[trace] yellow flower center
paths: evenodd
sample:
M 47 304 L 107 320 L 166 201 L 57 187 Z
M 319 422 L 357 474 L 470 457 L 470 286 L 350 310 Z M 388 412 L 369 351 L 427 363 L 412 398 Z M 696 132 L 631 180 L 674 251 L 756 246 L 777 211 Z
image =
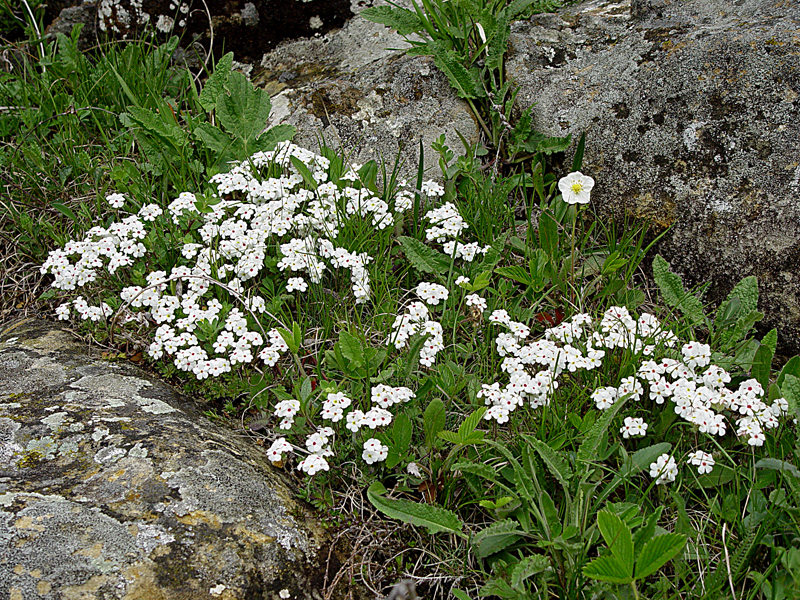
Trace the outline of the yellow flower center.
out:
M 583 183 L 579 181 L 573 181 L 571 185 L 571 187 L 572 191 L 576 194 L 578 194 L 582 191 L 583 187 Z

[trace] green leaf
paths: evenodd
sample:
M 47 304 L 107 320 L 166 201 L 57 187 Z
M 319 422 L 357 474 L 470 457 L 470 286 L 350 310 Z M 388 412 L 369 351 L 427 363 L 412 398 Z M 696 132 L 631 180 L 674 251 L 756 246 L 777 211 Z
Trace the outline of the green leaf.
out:
M 749 276 L 744 278 L 738 283 L 734 287 L 718 310 L 715 320 L 715 324 L 724 316 L 730 304 L 736 299 L 739 314 L 747 314 L 757 309 L 758 299 L 758 281 L 756 276 Z
M 656 460 L 658 456 L 669 452 L 672 447 L 670 443 L 662 442 L 641 449 L 635 452 L 628 460 L 624 461 L 619 471 L 619 477 L 626 478 L 648 469 L 650 464 Z
M 291 162 L 294 167 L 302 177 L 306 185 L 310 187 L 313 191 L 317 189 L 318 185 L 309 168 L 296 156 L 293 155 L 289 157 Z
M 657 524 L 663 512 L 664 506 L 658 506 L 654 512 L 649 515 L 642 526 L 638 529 L 634 535 L 634 545 L 635 557 L 638 559 L 645 544 L 648 541 L 652 538 L 655 532 Z
M 519 598 L 519 593 L 515 590 L 503 579 L 495 578 L 496 579 L 491 579 L 479 590 L 479 597 L 495 596 L 511 600 Z
M 201 105 L 206 112 L 211 112 L 216 106 L 219 96 L 223 93 L 225 85 L 231 72 L 233 59 L 233 53 L 229 52 L 220 59 L 216 64 L 213 72 L 204 85 L 199 96 L 199 101 Z
M 495 273 L 526 285 L 532 285 L 533 283 L 528 271 L 516 265 L 506 267 L 499 267 L 495 269 Z
M 761 385 L 763 389 L 767 390 L 769 386 L 769 380 L 771 372 L 771 368 L 774 352 L 770 347 L 762 343 L 758 348 L 755 354 L 751 371 L 751 376 L 757 380 Z
M 461 444 L 463 438 L 458 433 L 450 431 L 440 431 L 437 436 L 442 439 L 455 445 Z
M 453 588 L 451 590 L 451 594 L 458 600 L 471 600 L 468 594 L 467 593 L 459 589 Z
M 223 95 L 217 100 L 216 114 L 220 123 L 227 132 L 242 140 L 246 146 L 251 145 L 259 136 L 265 127 L 271 110 L 271 101 L 268 93 L 262 89 L 256 89 L 243 73 L 235 71 L 230 73 L 225 86 L 230 95 Z
M 731 350 L 740 340 L 744 339 L 753 328 L 755 324 L 763 319 L 764 314 L 758 311 L 754 310 L 740 317 L 733 328 L 722 334 L 721 339 L 725 341 L 722 346 L 723 351 Z
M 399 454 L 403 454 L 408 451 L 412 437 L 412 424 L 410 419 L 405 413 L 400 413 L 395 417 L 392 432 L 392 437 L 394 444 L 394 448 Z
M 776 381 L 777 385 L 782 388 L 784 382 L 787 375 L 792 375 L 795 377 L 800 377 L 800 356 L 794 356 L 787 362 L 781 370 Z
M 565 454 L 552 448 L 544 442 L 529 435 L 523 435 L 524 439 L 529 442 L 539 455 L 547 467 L 565 489 L 567 488 L 569 480 L 574 476 Z
M 551 566 L 549 558 L 544 555 L 531 555 L 522 559 L 515 565 L 510 577 L 511 586 L 520 591 L 524 591 L 524 581 L 532 576 L 543 572 Z
M 659 287 L 665 302 L 671 306 L 680 309 L 694 327 L 705 325 L 706 319 L 703 310 L 703 306 L 698 298 L 684 289 L 681 277 L 670 269 L 669 263 L 657 254 L 653 262 L 653 273 L 654 279 Z
M 584 153 L 585 141 L 586 135 L 584 131 L 580 137 L 574 157 L 573 161 L 572 170 L 574 172 L 580 171 L 582 166 L 582 162 Z
M 403 8 L 386 6 L 379 6 L 364 9 L 358 14 L 369 21 L 382 24 L 396 30 L 401 35 L 407 35 L 425 30 L 425 25 L 415 13 L 409 10 Z
M 76 223 L 77 219 L 74 213 L 70 208 L 63 204 L 55 202 L 54 201 L 51 205 L 53 208 L 60 212 L 67 217 L 74 223 Z
M 556 153 L 565 152 L 569 147 L 571 143 L 571 134 L 564 137 L 548 137 L 539 141 L 536 151 L 537 152 L 549 155 Z
M 755 468 L 764 468 L 782 472 L 787 472 L 797 478 L 800 478 L 800 470 L 794 465 L 785 461 L 773 458 L 763 458 L 755 463 Z
M 540 246 L 547 254 L 551 259 L 555 257 L 559 242 L 558 225 L 551 213 L 545 211 L 539 216 L 538 231 Z
M 626 525 L 618 515 L 606 510 L 602 510 L 598 512 L 597 521 L 598 527 L 612 555 L 618 559 L 621 565 L 625 567 L 626 576 L 629 577 L 633 574 L 634 560 L 634 553 L 631 529 Z
M 629 574 L 628 570 L 615 555 L 606 555 L 597 558 L 583 568 L 583 572 L 584 576 L 594 579 L 622 585 L 629 584 L 633 581 L 633 577 Z
M 476 555 L 480 558 L 484 558 L 503 550 L 517 541 L 524 535 L 524 531 L 520 530 L 518 522 L 511 519 L 498 521 L 485 528 L 476 534 L 471 541 Z
M 773 354 L 773 356 L 777 349 L 778 334 L 777 329 L 774 328 L 765 335 L 761 341 L 761 343 L 771 349 Z
M 497 477 L 497 473 L 493 467 L 483 463 L 463 462 L 459 462 L 451 465 L 451 471 L 454 472 L 458 471 L 475 475 L 480 477 L 489 481 L 496 481 Z
M 668 533 L 655 537 L 646 543 L 636 564 L 636 568 L 635 575 L 636 579 L 642 579 L 654 573 L 675 556 L 682 550 L 686 543 L 687 537 L 681 534 L 672 533 Z
M 278 143 L 284 141 L 290 141 L 296 133 L 296 128 L 288 124 L 279 124 L 267 130 L 259 136 L 254 146 L 254 151 L 261 151 L 265 152 L 274 150 Z
M 482 406 L 470 414 L 462 423 L 459 427 L 458 433 L 462 438 L 466 438 L 470 434 L 476 430 L 481 423 L 483 417 L 487 410 L 487 406 Z
M 510 32 L 509 24 L 504 10 L 498 17 L 497 24 L 494 35 L 489 40 L 488 46 L 486 50 L 486 57 L 485 64 L 488 69 L 502 69 L 505 56 L 508 50 L 508 40 Z
M 449 271 L 451 262 L 451 258 L 427 246 L 417 239 L 401 235 L 398 239 L 408 260 L 418 271 L 431 274 L 440 275 Z
M 455 89 L 458 96 L 465 99 L 473 99 L 485 96 L 485 91 L 476 86 L 475 81 L 469 71 L 459 61 L 458 56 L 443 43 L 437 40 L 432 40 L 428 45 L 433 52 L 434 61 L 437 66 L 447 77 L 452 87 Z
M 445 424 L 445 417 L 446 417 L 444 404 L 440 398 L 434 398 L 428 405 L 423 416 L 423 420 L 425 443 L 432 451 L 438 435 L 443 429 Z
M 456 514 L 449 510 L 430 505 L 417 503 L 405 500 L 385 498 L 386 488 L 379 482 L 375 482 L 367 489 L 367 497 L 376 509 L 388 516 L 416 526 L 421 526 L 427 528 L 428 532 L 432 534 L 441 532 L 453 534 L 463 538 L 467 537 L 462 531 L 463 524 Z
M 619 411 L 626 402 L 629 396 L 624 396 L 611 407 L 605 410 L 587 433 L 585 438 L 578 449 L 576 457 L 577 461 L 581 463 L 590 463 L 597 460 L 597 452 L 610 424 Z
M 207 147 L 222 157 L 226 153 L 233 147 L 234 142 L 231 136 L 209 123 L 200 123 L 194 129 L 192 133 L 197 138 Z
M 177 148 L 187 145 L 189 141 L 186 132 L 175 123 L 170 110 L 169 116 L 162 114 L 157 114 L 147 109 L 136 106 L 128 106 L 127 113 L 133 121 L 137 123 L 149 133 L 154 135 L 171 144 Z M 168 105 L 163 102 L 161 111 L 166 111 Z
M 791 411 L 794 413 L 794 417 L 800 419 L 800 378 L 790 374 L 786 374 L 781 389 L 785 399 L 786 399 Z
M 364 353 L 364 349 L 360 340 L 343 329 L 339 335 L 339 346 L 344 357 L 357 365 L 365 366 Z

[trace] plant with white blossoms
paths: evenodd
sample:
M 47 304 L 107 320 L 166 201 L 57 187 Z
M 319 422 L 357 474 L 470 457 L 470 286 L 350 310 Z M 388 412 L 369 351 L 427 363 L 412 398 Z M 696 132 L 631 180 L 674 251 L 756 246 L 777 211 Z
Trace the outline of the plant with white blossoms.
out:
M 596 387 L 589 395 L 599 411 L 608 410 L 623 398 L 634 403 L 648 402 L 650 409 L 665 404 L 668 398 L 674 412 L 694 427 L 699 434 L 722 437 L 731 429 L 750 446 L 761 446 L 765 440 L 764 430 L 778 427 L 789 407 L 781 397 L 768 404 L 764 400 L 764 391 L 755 379 L 744 380 L 735 390 L 726 387 L 732 378 L 723 368 L 710 364 L 711 352 L 708 345 L 693 341 L 680 345 L 680 353 L 673 350 L 679 340 L 653 316 L 645 313 L 635 320 L 625 307 L 610 307 L 597 324 L 589 315 L 580 314 L 557 326 L 546 329 L 542 338 L 526 343 L 531 330 L 511 319 L 506 311 L 501 309 L 492 312 L 487 320 L 510 330 L 496 334 L 495 342 L 498 355 L 503 358 L 500 369 L 508 375 L 508 383 L 484 384 L 478 394 L 490 406 L 483 418 L 505 424 L 517 408 L 527 404 L 534 408 L 549 405 L 563 375 L 596 370 L 616 352 L 624 351 L 642 357 L 635 374 L 622 378 L 615 384 Z M 624 439 L 646 436 L 649 425 L 640 417 L 626 416 L 620 431 Z M 690 455 L 689 463 L 701 467 L 701 473 L 709 473 L 715 464 L 712 454 L 697 450 Z M 669 466 L 659 477 L 659 484 L 672 482 L 677 471 L 675 460 L 671 458 L 658 468 Z

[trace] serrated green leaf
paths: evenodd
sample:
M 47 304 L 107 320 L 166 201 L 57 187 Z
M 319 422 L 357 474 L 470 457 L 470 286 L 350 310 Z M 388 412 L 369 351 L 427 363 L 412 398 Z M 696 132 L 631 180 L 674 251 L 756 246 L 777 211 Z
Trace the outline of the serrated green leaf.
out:
M 606 555 L 597 558 L 583 568 L 583 572 L 584 576 L 606 582 L 624 585 L 629 584 L 634 580 L 629 574 L 625 566 L 620 562 L 618 558 L 612 555 Z
M 556 153 L 565 152 L 571 144 L 571 134 L 564 137 L 547 137 L 540 141 L 535 151 L 548 155 Z
M 472 543 L 476 555 L 480 558 L 484 558 L 500 551 L 506 548 L 520 539 L 525 532 L 519 529 L 519 525 L 517 521 L 510 519 L 498 521 L 478 532 L 472 539 Z
M 476 86 L 475 81 L 469 70 L 460 63 L 458 56 L 443 43 L 437 40 L 434 40 L 428 43 L 429 48 L 433 51 L 434 61 L 437 66 L 447 77 L 452 87 L 455 89 L 458 96 L 465 99 L 473 99 L 485 96 L 485 90 Z
M 200 123 L 195 128 L 192 133 L 197 138 L 207 147 L 219 155 L 222 155 L 229 152 L 233 145 L 233 139 L 226 133 L 209 123 Z
M 534 448 L 550 471 L 566 490 L 569 480 L 574 476 L 565 454 L 554 449 L 544 442 L 529 435 L 523 435 L 524 439 Z
M 668 262 L 658 254 L 653 261 L 653 277 L 658 286 L 665 301 L 669 306 L 680 309 L 694 327 L 699 326 L 706 322 L 702 304 L 698 298 L 685 290 L 680 276 L 672 271 Z
M 432 534 L 441 532 L 453 534 L 463 538 L 468 537 L 462 532 L 463 524 L 459 518 L 454 512 L 440 507 L 412 502 L 407 500 L 386 498 L 382 495 L 387 491 L 379 481 L 371 485 L 367 491 L 368 498 L 376 509 L 388 516 L 416 526 L 425 527 Z
M 170 111 L 170 116 L 156 114 L 147 109 L 136 106 L 128 106 L 127 112 L 134 122 L 135 122 L 152 135 L 156 135 L 166 141 L 171 143 L 176 147 L 182 147 L 188 144 L 188 137 L 185 131 L 176 124 L 171 118 L 172 113 Z M 162 111 L 167 109 L 166 102 L 162 106 Z
M 417 239 L 401 235 L 398 239 L 409 262 L 419 271 L 432 274 L 439 275 L 443 274 L 449 271 L 451 262 L 451 258 L 427 246 Z
M 213 72 L 206 82 L 201 91 L 199 97 L 199 101 L 201 105 L 206 112 L 211 112 L 215 107 L 220 94 L 222 94 L 229 75 L 231 71 L 233 59 L 233 53 L 231 52 L 222 57 L 215 66 Z
M 618 515 L 606 510 L 602 510 L 598 512 L 597 519 L 598 527 L 605 542 L 613 556 L 617 558 L 620 564 L 625 568 L 626 576 L 631 577 L 633 573 L 634 561 L 634 553 L 632 535 L 630 528 L 626 525 Z
M 425 30 L 425 25 L 415 13 L 409 10 L 403 8 L 386 6 L 379 6 L 364 9 L 358 14 L 369 21 L 382 24 L 396 30 L 401 35 L 407 35 Z
M 635 579 L 642 579 L 654 573 L 675 556 L 682 550 L 686 543 L 687 538 L 683 534 L 667 533 L 656 537 L 647 542 L 640 555 L 636 564 Z
M 548 557 L 544 555 L 531 555 L 522 559 L 515 565 L 510 578 L 510 582 L 512 587 L 520 591 L 524 591 L 524 581 L 536 574 L 542 573 L 550 567 L 550 561 Z
M 495 596 L 511 600 L 516 599 L 520 596 L 517 591 L 511 588 L 509 584 L 503 579 L 496 578 L 490 580 L 479 590 L 479 597 Z
M 672 447 L 670 443 L 662 442 L 641 449 L 637 451 L 628 459 L 624 461 L 619 471 L 620 477 L 626 478 L 648 469 L 650 464 L 656 460 L 661 454 L 668 453 Z
M 634 535 L 634 547 L 635 557 L 638 559 L 646 542 L 652 538 L 656 530 L 657 523 L 660 518 L 663 511 L 664 506 L 658 506 L 653 513 L 649 515 L 642 526 L 638 529 Z
M 265 152 L 274 150 L 278 143 L 284 141 L 290 141 L 296 133 L 296 128 L 288 124 L 279 124 L 262 133 L 257 139 L 253 147 L 255 151 L 260 151 Z
M 597 451 L 600 445 L 602 438 L 606 434 L 611 422 L 627 401 L 629 396 L 624 396 L 611 407 L 605 410 L 594 424 L 588 431 L 584 440 L 579 447 L 576 456 L 577 461 L 581 463 L 590 463 L 597 459 Z
M 458 433 L 450 431 L 441 431 L 436 435 L 440 438 L 446 441 L 457 445 L 462 443 L 462 437 Z
M 776 328 L 774 328 L 765 335 L 761 341 L 761 343 L 771 349 L 773 356 L 777 349 L 778 333 Z
M 498 17 L 494 33 L 488 41 L 488 45 L 486 51 L 486 59 L 485 64 L 488 69 L 502 69 L 505 56 L 508 50 L 508 41 L 510 30 L 508 20 L 504 10 Z
M 234 70 L 229 76 L 225 84 L 225 88 L 230 94 L 223 94 L 217 99 L 216 114 L 218 119 L 223 128 L 233 136 L 242 140 L 248 150 L 252 148 L 255 141 L 265 128 L 271 109 L 271 101 L 268 93 L 262 89 L 256 89 L 244 74 Z
M 462 423 L 459 427 L 458 433 L 463 439 L 476 430 L 487 410 L 487 406 L 483 406 L 472 412 Z
M 794 418 L 800 419 L 800 378 L 790 374 L 786 374 L 783 383 L 780 387 L 785 399 L 786 399 L 790 409 L 794 415 Z
M 516 265 L 505 267 L 499 267 L 495 269 L 495 273 L 526 285 L 532 285 L 533 282 L 528 271 Z
M 360 340 L 346 331 L 342 330 L 339 335 L 339 346 L 344 357 L 356 364 L 363 366 L 365 365 L 364 354 L 364 349 Z
M 451 465 L 451 472 L 459 471 L 463 473 L 467 473 L 479 476 L 489 481 L 496 481 L 497 477 L 497 472 L 489 465 L 483 463 L 461 462 Z

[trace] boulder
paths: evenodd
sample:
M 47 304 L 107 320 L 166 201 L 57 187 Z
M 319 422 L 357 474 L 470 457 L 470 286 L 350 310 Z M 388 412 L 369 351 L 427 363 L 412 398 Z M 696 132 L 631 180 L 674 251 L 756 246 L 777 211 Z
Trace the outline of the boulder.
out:
M 324 585 L 336 576 L 337 558 L 323 529 L 304 506 L 297 503 L 280 473 L 267 462 L 263 448 L 214 424 L 166 385 L 151 379 L 133 364 L 104 360 L 88 352 L 56 324 L 24 319 L 0 330 L 0 597 L 14 600 L 71 599 L 235 599 L 322 598 Z M 361 597 L 358 589 L 345 590 Z
M 583 170 L 597 180 L 592 199 L 602 214 L 631 215 L 670 229 L 659 250 L 690 285 L 711 284 L 706 300 L 720 301 L 740 279 L 753 274 L 759 278 L 764 329 L 777 327 L 784 352 L 800 353 L 800 156 L 797 143 L 800 131 L 800 4 L 793 2 L 765 2 L 761 0 L 635 0 L 630 4 L 596 1 L 573 5 L 554 15 L 515 24 L 507 70 L 520 84 L 523 107 L 534 102 L 538 128 L 549 135 L 587 134 Z
M 533 104 L 536 127 L 548 136 L 587 134 L 583 171 L 597 180 L 592 197 L 595 208 L 606 218 L 625 215 L 649 221 L 658 229 L 670 228 L 658 249 L 690 285 L 711 283 L 706 301 L 720 301 L 745 275 L 759 277 L 765 328 L 777 327 L 783 352 L 800 353 L 800 173 L 797 141 L 800 137 L 800 4 L 792 2 L 705 0 L 592 0 L 513 24 L 506 71 L 518 82 L 520 110 Z M 298 126 L 298 142 L 313 145 L 320 127 L 329 141 L 338 139 L 359 160 L 383 154 L 402 141 L 406 176 L 416 171 L 417 139 L 427 142 L 445 132 L 451 149 L 461 150 L 454 129 L 475 140 L 478 132 L 465 103 L 458 98 L 429 58 L 378 53 L 372 40 L 386 40 L 384 47 L 403 48 L 402 38 L 388 36 L 387 29 L 356 19 L 321 39 L 284 44 L 264 57 L 262 83 L 276 94 L 274 122 L 285 121 Z M 426 145 L 426 164 L 436 177 L 434 154 Z M 572 164 L 570 152 L 563 164 Z
M 146 30 L 154 31 L 161 36 L 178 35 L 188 44 L 197 41 L 207 52 L 212 47 L 217 58 L 224 52 L 233 51 L 238 62 L 257 62 L 262 55 L 283 40 L 319 35 L 342 26 L 352 13 L 349 0 L 289 0 L 278 2 L 270 0 L 119 0 L 57 0 L 45 15 L 49 33 L 70 33 L 74 24 L 84 23 L 83 41 L 85 45 L 94 42 L 95 36 L 129 39 L 139 36 Z

